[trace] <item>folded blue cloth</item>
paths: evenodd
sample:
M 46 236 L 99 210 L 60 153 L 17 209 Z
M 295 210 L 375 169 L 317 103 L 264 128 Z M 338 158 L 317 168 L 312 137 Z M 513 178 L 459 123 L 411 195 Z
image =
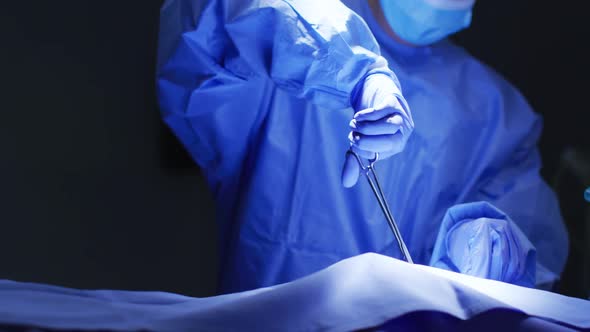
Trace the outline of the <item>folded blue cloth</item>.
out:
M 79 290 L 36 284 L 0 281 L 0 326 L 31 326 L 56 330 L 157 331 L 285 331 L 347 331 L 376 327 L 413 313 L 433 312 L 467 321 L 494 310 L 502 310 L 572 327 L 590 329 L 590 301 L 567 297 L 548 292 L 456 273 L 427 266 L 415 265 L 377 254 L 365 254 L 342 261 L 314 274 L 286 284 L 244 292 L 207 298 L 194 298 L 162 292 L 96 291 Z

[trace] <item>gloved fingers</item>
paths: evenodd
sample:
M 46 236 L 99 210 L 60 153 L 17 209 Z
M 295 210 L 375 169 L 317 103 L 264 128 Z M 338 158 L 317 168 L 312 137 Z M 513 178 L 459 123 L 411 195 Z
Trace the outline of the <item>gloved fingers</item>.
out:
M 354 186 L 358 181 L 360 170 L 360 166 L 355 156 L 351 153 L 347 151 L 345 158 L 341 176 L 341 182 L 344 187 L 349 188 Z
M 379 160 L 383 160 L 387 159 L 400 152 L 401 151 L 389 151 L 391 152 L 387 152 L 379 153 Z
M 355 140 L 356 140 L 355 135 L 358 136 L 358 134 L 352 131 L 348 134 L 348 138 L 350 142 L 350 149 L 363 159 L 370 160 L 374 159 L 376 156 L 376 151 L 364 150 L 358 147 L 358 145 L 354 144 Z M 382 159 L 380 155 L 379 159 Z
M 398 99 L 393 94 L 381 103 L 378 106 L 365 109 L 363 109 L 355 113 L 354 118 L 358 121 L 375 121 L 380 119 L 397 113 L 402 114 L 406 114 Z
M 353 187 L 358 181 L 359 175 L 360 177 L 361 168 L 357 159 L 350 151 L 348 151 L 345 158 L 343 169 L 342 168 L 341 181 L 342 185 L 347 188 Z M 362 150 L 355 146 L 351 144 L 351 150 L 355 152 L 359 157 L 366 160 L 366 164 L 368 165 L 369 161 L 375 158 L 375 152 L 368 151 Z M 379 158 L 380 160 L 388 158 L 395 154 L 397 154 L 393 152 L 379 153 Z
M 359 133 L 353 132 L 348 136 L 353 146 L 361 150 L 369 151 L 379 153 L 389 152 L 394 154 L 402 151 L 404 146 L 404 142 L 402 133 L 398 131 L 397 133 L 384 135 L 364 135 Z
M 360 149 L 357 146 L 351 145 L 351 150 L 352 150 L 363 159 L 366 159 L 367 161 L 372 160 L 376 157 L 376 153 L 372 151 L 368 151 Z M 379 154 L 379 159 L 382 159 L 381 154 Z
M 403 123 L 403 117 L 399 114 L 395 113 L 395 114 L 384 117 L 375 121 L 359 121 L 356 119 L 352 119 L 349 124 L 350 128 L 355 132 L 366 135 L 379 135 L 394 134 L 399 131 L 400 128 Z
M 354 114 L 353 118 L 360 122 L 361 121 L 374 121 L 390 116 L 394 114 L 400 114 L 403 112 L 399 109 L 391 107 L 387 107 L 385 108 L 379 108 L 381 109 L 373 108 L 369 108 L 359 111 Z

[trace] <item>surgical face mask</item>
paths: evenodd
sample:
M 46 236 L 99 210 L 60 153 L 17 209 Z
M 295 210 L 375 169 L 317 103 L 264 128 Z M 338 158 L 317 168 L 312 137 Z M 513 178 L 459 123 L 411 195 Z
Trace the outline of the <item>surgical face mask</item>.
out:
M 427 45 L 438 41 L 452 34 L 469 26 L 471 21 L 472 11 L 475 0 L 379 0 L 386 19 L 396 34 L 403 40 L 416 45 Z

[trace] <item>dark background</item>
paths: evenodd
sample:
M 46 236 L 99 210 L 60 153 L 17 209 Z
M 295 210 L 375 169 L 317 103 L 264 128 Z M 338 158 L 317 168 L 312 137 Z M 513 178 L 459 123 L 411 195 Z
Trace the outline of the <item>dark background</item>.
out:
M 0 7 L 1 32 L 0 149 L 2 156 L 0 167 L 0 278 L 47 283 L 79 288 L 99 288 L 172 291 L 195 296 L 214 295 L 217 265 L 212 201 L 201 175 L 160 121 L 155 94 L 154 74 L 160 0 L 139 1 L 42 1 L 4 2 Z M 587 16 L 580 1 L 478 1 L 472 28 L 458 35 L 456 40 L 485 62 L 494 67 L 516 85 L 545 119 L 545 128 L 540 145 L 545 167 L 542 174 L 549 182 L 554 183 L 564 149 L 569 146 L 590 148 L 588 133 L 587 53 L 585 44 L 588 40 Z M 570 200 L 583 205 L 582 191 L 576 191 Z

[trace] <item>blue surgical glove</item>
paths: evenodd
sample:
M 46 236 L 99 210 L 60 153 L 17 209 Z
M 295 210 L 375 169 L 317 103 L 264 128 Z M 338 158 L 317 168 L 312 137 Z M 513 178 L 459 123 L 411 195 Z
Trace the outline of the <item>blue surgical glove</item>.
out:
M 506 215 L 487 202 L 472 203 L 457 205 L 448 210 L 440 228 L 431 259 L 430 265 L 452 271 L 484 278 L 491 279 L 528 287 L 534 287 L 535 283 L 536 259 L 536 249 L 513 221 Z
M 352 102 L 355 113 L 349 125 L 351 129 L 349 136 L 351 148 L 361 157 L 367 159 L 373 159 L 378 152 L 379 160 L 388 158 L 402 151 L 414 127 L 413 121 L 409 108 L 398 87 L 390 75 L 382 73 L 376 73 L 366 77 L 359 91 L 355 93 Z M 355 157 L 349 153 L 346 157 L 342 174 L 342 184 L 346 187 L 352 187 L 358 182 L 360 167 Z

